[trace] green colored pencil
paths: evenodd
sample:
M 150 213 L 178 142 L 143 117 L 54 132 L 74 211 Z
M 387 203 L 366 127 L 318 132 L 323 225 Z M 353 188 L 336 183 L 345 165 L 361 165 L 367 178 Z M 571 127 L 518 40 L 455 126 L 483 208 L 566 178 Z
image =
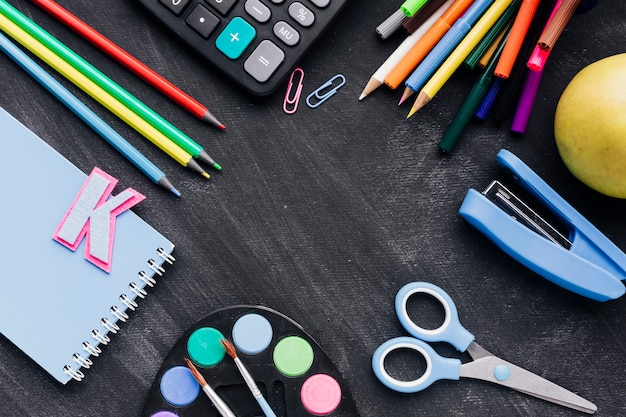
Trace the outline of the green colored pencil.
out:
M 215 162 L 201 146 L 147 106 L 61 42 L 4 0 L 0 0 L 0 12 L 9 19 L 56 54 L 61 58 L 122 103 L 152 126 L 195 158 L 208 164 L 217 170 L 221 170 L 221 166 Z

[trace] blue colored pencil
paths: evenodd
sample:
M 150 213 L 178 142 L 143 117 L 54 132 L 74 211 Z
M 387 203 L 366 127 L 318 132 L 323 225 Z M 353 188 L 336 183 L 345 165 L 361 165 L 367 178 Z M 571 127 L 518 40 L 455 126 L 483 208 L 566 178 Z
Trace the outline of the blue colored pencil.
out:
M 34 61 L 5 36 L 0 32 L 0 49 L 80 118 L 154 182 L 179 197 L 180 193 L 171 183 L 160 169 L 127 141 L 75 96 Z
M 463 39 L 494 0 L 477 0 L 455 23 L 445 35 L 417 67 L 407 79 L 405 83 L 405 90 L 399 104 L 401 104 L 415 92 L 419 90 L 428 80 L 443 62 Z

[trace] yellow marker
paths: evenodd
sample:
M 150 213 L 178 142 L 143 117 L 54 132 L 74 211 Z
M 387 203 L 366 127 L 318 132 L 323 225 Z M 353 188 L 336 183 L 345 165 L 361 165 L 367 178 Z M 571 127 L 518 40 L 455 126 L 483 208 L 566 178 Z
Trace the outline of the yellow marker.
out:
M 513 0 L 496 0 L 483 15 L 480 19 L 428 81 L 421 90 L 411 110 L 407 116 L 409 118 L 422 107 L 427 104 L 442 87 L 463 62 L 470 53 L 509 6 Z
M 193 160 L 192 156 L 177 145 L 155 128 L 76 69 L 51 51 L 5 16 L 0 13 L 0 29 L 45 62 L 68 80 L 85 92 L 166 153 L 178 163 L 201 174 L 207 178 L 211 178 L 198 163 Z

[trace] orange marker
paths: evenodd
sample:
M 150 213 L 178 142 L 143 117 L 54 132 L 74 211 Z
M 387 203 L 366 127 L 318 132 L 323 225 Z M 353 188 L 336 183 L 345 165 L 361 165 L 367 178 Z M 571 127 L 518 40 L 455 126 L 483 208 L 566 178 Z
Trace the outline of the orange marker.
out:
M 494 75 L 500 78 L 507 79 L 510 74 L 515 61 L 519 53 L 522 43 L 525 38 L 538 6 L 541 0 L 523 0 L 512 27 L 507 41 L 497 64 Z
M 450 7 L 401 60 L 390 72 L 384 79 L 385 84 L 393 89 L 397 88 L 416 67 L 447 32 L 451 27 L 465 12 L 475 0 L 456 0 Z

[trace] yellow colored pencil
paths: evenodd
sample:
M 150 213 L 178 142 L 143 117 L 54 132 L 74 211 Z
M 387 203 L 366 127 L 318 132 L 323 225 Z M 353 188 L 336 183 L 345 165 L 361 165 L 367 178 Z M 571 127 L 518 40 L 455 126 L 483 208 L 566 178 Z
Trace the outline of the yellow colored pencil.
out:
M 147 139 L 157 146 L 178 163 L 210 179 L 209 174 L 196 162 L 190 154 L 174 143 L 159 131 L 72 66 L 51 51 L 29 34 L 14 23 L 0 12 L 0 29 L 51 67 L 64 77 L 93 98 Z
M 470 31 L 427 82 L 421 90 L 407 117 L 408 118 L 428 103 L 434 96 L 445 84 L 487 32 L 510 5 L 513 0 L 496 0 L 483 15 Z

